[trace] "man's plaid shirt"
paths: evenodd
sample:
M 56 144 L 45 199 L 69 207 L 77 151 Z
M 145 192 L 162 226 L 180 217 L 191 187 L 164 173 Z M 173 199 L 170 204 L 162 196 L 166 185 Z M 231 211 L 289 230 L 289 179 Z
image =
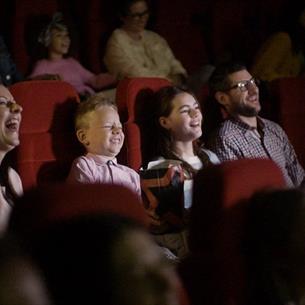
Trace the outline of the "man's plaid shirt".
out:
M 216 153 L 220 160 L 221 161 L 231 160 L 245 158 L 271 158 L 281 169 L 288 186 L 293 187 L 297 187 L 301 185 L 305 186 L 305 174 L 304 170 L 297 160 L 296 154 L 284 130 L 277 124 L 271 121 L 258 117 L 258 126 L 257 130 L 242 122 L 233 118 L 231 118 L 223 122 L 215 137 L 211 141 L 209 144 L 209 148 Z

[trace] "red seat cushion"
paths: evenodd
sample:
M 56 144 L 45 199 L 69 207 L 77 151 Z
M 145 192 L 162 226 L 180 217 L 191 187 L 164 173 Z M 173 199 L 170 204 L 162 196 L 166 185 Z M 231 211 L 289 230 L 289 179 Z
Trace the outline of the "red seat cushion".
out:
M 148 220 L 144 208 L 136 195 L 128 189 L 121 186 L 101 184 L 49 184 L 30 190 L 25 193 L 24 197 L 20 199 L 12 216 L 11 227 L 16 230 L 19 230 L 22 234 L 39 230 L 44 228 L 56 222 L 86 215 L 105 214 L 117 214 L 129 217 L 146 226 L 148 225 Z
M 20 144 L 15 150 L 14 155 L 16 163 L 16 168 L 21 177 L 24 189 L 49 181 L 62 181 L 68 173 L 71 163 L 75 157 L 82 153 L 82 147 L 78 142 L 75 135 L 73 121 L 74 117 L 74 113 L 79 101 L 78 95 L 74 89 L 70 84 L 60 81 L 29 81 L 17 83 L 10 87 L 10 90 L 15 99 L 23 108 L 20 132 Z

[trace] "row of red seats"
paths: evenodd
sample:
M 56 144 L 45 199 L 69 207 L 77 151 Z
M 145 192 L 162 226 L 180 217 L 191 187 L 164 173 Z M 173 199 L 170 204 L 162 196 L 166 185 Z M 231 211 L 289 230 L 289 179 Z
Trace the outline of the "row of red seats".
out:
M 153 13 L 151 27 L 162 35 L 169 43 L 177 57 L 191 74 L 205 63 L 212 63 L 218 59 L 231 54 L 249 62 L 262 42 L 270 33 L 272 24 L 278 19 L 283 7 L 289 2 L 285 0 L 277 1 L 273 0 L 263 1 L 245 1 L 233 0 L 229 1 L 223 0 L 211 1 L 193 0 L 187 1 L 179 0 L 174 3 L 169 0 L 154 0 L 152 4 Z M 82 0 L 73 1 L 55 0 L 47 0 L 43 1 L 35 0 L 2 0 L 3 6 L 8 8 L 2 11 L 5 22 L 6 35 L 10 38 L 9 44 L 18 67 L 24 74 L 28 71 L 31 53 L 33 53 L 31 43 L 36 41 L 35 37 L 39 32 L 40 24 L 36 22 L 35 17 L 46 15 L 50 16 L 56 11 L 62 11 L 71 20 L 75 27 L 79 41 L 80 50 L 78 55 L 82 63 L 94 72 L 100 72 L 103 67 L 102 58 L 106 41 L 112 31 L 118 24 L 114 3 L 110 1 L 90 0 L 86 1 Z
M 44 181 L 55 180 L 63 180 L 68 172 L 72 160 L 82 153 L 82 149 L 75 136 L 73 126 L 73 113 L 79 101 L 78 95 L 72 86 L 62 81 L 27 81 L 12 85 L 10 89 L 15 98 L 23 107 L 23 118 L 20 131 L 21 144 L 15 151 L 17 169 L 21 175 L 25 188 Z M 119 158 L 120 162 L 138 171 L 145 157 L 143 153 L 144 149 L 141 143 L 141 131 L 136 121 L 135 110 L 137 106 L 137 95 L 148 88 L 154 91 L 170 84 L 167 80 L 158 78 L 127 78 L 119 82 L 117 89 L 117 103 L 126 138 L 125 143 Z M 276 101 L 278 118 L 279 122 L 283 127 L 296 150 L 301 164 L 305 166 L 305 148 L 304 144 L 305 134 L 305 109 L 304 105 L 305 97 L 305 78 L 292 78 L 273 81 L 271 87 Z

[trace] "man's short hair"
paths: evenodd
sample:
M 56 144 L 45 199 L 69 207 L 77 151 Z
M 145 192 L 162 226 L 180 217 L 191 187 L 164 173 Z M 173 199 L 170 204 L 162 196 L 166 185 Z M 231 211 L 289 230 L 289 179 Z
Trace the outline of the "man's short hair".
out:
M 212 95 L 213 95 L 218 91 L 223 91 L 230 87 L 232 85 L 231 84 L 228 79 L 228 76 L 233 73 L 236 72 L 247 69 L 245 65 L 243 63 L 237 62 L 227 62 L 221 64 L 217 66 L 216 67 L 211 76 L 209 80 L 209 88 Z
M 120 18 L 128 16 L 130 12 L 129 10 L 130 8 L 134 3 L 144 1 L 147 5 L 149 9 L 150 5 L 150 0 L 122 0 L 117 2 L 117 10 Z

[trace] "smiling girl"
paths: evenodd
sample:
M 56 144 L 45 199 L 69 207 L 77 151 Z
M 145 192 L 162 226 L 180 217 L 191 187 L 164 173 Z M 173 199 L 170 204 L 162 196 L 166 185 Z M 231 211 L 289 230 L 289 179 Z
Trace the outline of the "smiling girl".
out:
M 156 166 L 160 166 L 161 162 L 176 164 L 179 162 L 183 170 L 184 178 L 183 188 L 184 190 L 184 200 L 185 220 L 186 226 L 181 232 L 170 233 L 155 235 L 157 242 L 162 246 L 169 248 L 178 258 L 182 258 L 186 256 L 188 252 L 187 241 L 187 219 L 188 211 L 192 204 L 192 184 L 194 175 L 202 168 L 214 163 L 219 163 L 217 156 L 212 152 L 203 148 L 199 140 L 202 134 L 202 114 L 199 103 L 192 94 L 178 87 L 173 86 L 169 86 L 161 89 L 154 95 L 151 102 L 152 124 L 151 129 L 154 133 L 154 142 L 150 136 L 149 140 L 153 147 L 155 156 L 155 160 L 148 163 L 148 168 L 152 169 Z M 153 211 L 147 211 L 150 217 L 154 226 L 163 225 L 163 219 Z

